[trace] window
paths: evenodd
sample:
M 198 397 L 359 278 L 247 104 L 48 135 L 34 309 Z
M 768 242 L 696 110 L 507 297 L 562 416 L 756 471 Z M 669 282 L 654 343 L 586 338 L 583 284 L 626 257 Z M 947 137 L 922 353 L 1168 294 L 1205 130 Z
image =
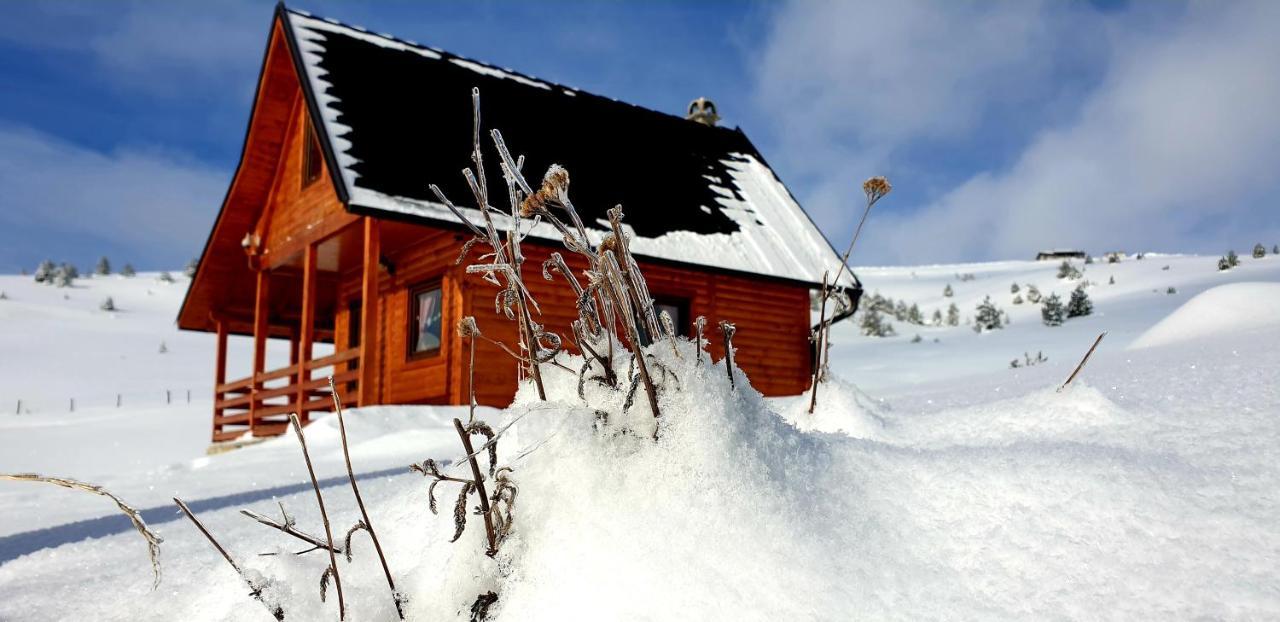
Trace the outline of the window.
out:
M 408 358 L 421 358 L 438 354 L 442 341 L 442 291 L 438 281 L 431 284 L 416 287 L 410 290 L 410 324 L 408 332 Z
M 302 167 L 302 189 L 310 186 L 321 177 L 323 159 L 318 138 L 314 127 L 309 118 L 305 122 Z
M 687 336 L 690 331 L 690 321 L 688 317 L 689 301 L 685 299 L 665 296 L 656 296 L 654 302 L 654 313 L 660 323 L 663 310 L 670 315 L 674 331 L 679 335 Z M 637 326 L 642 343 L 646 345 L 652 343 L 652 337 L 649 335 L 644 321 L 638 317 Z

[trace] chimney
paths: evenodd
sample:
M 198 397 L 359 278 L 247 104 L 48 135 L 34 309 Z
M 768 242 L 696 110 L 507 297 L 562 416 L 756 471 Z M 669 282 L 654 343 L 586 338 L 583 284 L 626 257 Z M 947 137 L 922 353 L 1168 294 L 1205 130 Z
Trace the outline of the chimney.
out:
M 716 105 L 710 100 L 700 96 L 689 104 L 686 119 L 694 121 L 710 126 L 716 126 L 717 122 L 720 118 L 717 112 Z

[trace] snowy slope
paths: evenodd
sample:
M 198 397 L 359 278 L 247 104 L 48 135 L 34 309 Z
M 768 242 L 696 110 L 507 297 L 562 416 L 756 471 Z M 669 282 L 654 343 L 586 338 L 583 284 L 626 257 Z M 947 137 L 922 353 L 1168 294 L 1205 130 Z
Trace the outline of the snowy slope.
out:
M 1011 281 L 1065 294 L 1075 285 L 1055 280 L 1056 264 L 1014 263 L 858 270 L 868 290 L 918 303 L 928 313 L 954 299 L 966 317 L 986 294 L 1012 315 L 1012 327 L 979 335 L 966 328 L 907 328 L 890 340 L 858 336 L 852 323 L 838 329 L 833 350 L 837 380 L 825 387 L 817 415 L 808 415 L 802 398 L 763 401 L 749 389 L 729 390 L 722 366 L 693 368 L 690 359 L 668 360 L 698 392 L 673 395 L 663 443 L 592 431 L 593 415 L 564 383 L 552 379 L 550 408 L 527 399 L 507 412 L 481 415 L 496 423 L 522 417 L 503 444 L 504 461 L 515 459 L 521 488 L 517 530 L 496 563 L 481 554 L 475 525 L 454 545 L 448 508 L 456 489 L 441 493 L 442 516 L 426 511 L 425 480 L 402 469 L 412 460 L 458 457 L 457 441 L 447 423 L 460 409 L 416 407 L 366 409 L 350 415 L 354 459 L 394 572 L 411 595 L 410 619 L 463 619 L 475 594 L 491 587 L 503 593 L 496 619 L 803 619 L 1276 618 L 1280 612 L 1274 572 L 1280 563 L 1280 356 L 1280 323 L 1263 321 L 1128 351 L 1127 346 L 1199 293 L 1215 299 L 1220 285 L 1265 289 L 1280 281 L 1280 258 L 1243 259 L 1241 267 L 1219 274 L 1211 257 L 1152 257 L 1087 268 L 1096 314 L 1051 329 L 1040 324 L 1036 310 L 1008 304 Z M 77 467 L 81 450 L 104 458 L 67 474 L 102 481 L 140 507 L 163 537 L 164 584 L 152 593 L 142 542 L 100 500 L 59 489 L 0 482 L 0 518 L 0 619 L 261 620 L 266 615 L 190 526 L 178 520 L 167 497 L 181 494 L 245 563 L 280 581 L 295 620 L 331 617 L 335 610 L 317 599 L 320 557 L 256 557 L 293 546 L 235 513 L 241 506 L 272 514 L 279 499 L 313 532 L 319 526 L 296 443 L 286 437 L 220 456 L 177 458 L 182 433 L 207 439 L 207 409 L 192 407 L 180 424 L 145 410 L 118 415 L 112 406 L 73 414 L 0 415 L 0 471 Z M 331 416 L 307 428 L 328 502 L 342 532 L 357 514 L 342 484 L 334 422 Z M 342 564 L 349 602 L 369 620 L 392 616 L 368 542 L 357 541 L 354 565 Z M 1060 394 L 1053 391 L 1100 330 L 1111 331 L 1076 387 Z M 57 375 L 67 356 L 31 347 L 28 375 Z M 1042 349 L 1050 362 L 1012 371 L 1008 359 Z M 110 373 L 128 379 L 170 359 L 154 357 Z M 26 339 L 55 339 L 58 330 L 33 319 Z M 157 312 L 153 336 L 171 328 L 173 314 Z M 87 448 L 111 440 L 119 463 Z M 97 300 L 75 316 L 89 327 Z M 127 420 L 136 423 L 125 435 L 112 430 Z M 950 281 L 955 298 L 940 295 Z

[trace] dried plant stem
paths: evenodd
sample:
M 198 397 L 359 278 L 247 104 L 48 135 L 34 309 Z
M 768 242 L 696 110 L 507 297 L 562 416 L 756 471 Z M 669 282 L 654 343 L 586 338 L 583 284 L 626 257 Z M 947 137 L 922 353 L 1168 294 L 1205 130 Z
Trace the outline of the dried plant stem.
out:
M 811 415 L 815 412 L 818 389 L 822 374 L 823 364 L 823 343 L 826 338 L 826 318 L 825 314 L 828 296 L 828 272 L 824 271 L 821 297 L 819 322 L 817 331 L 814 337 L 814 366 L 811 390 L 811 399 L 809 409 Z
M 229 554 L 181 499 L 174 497 L 174 501 L 182 511 L 250 588 L 250 594 L 264 606 L 276 620 L 285 620 L 285 615 L 282 607 L 267 602 L 263 595 L 263 587 L 256 584 L 249 578 Z
M 338 568 L 330 523 L 324 504 L 323 499 L 309 454 L 300 422 L 295 414 L 290 414 L 290 421 L 301 446 L 306 464 L 317 500 L 324 527 L 332 574 L 338 597 L 338 603 L 340 620 L 345 620 L 345 604 L 341 581 Z
M 476 405 L 474 379 L 475 365 L 475 338 L 473 335 L 469 340 L 468 390 L 469 398 L 469 415 L 468 424 L 474 423 L 475 418 L 475 413 Z
M 403 620 L 404 616 L 401 596 L 397 590 L 379 540 L 362 498 L 352 466 L 341 401 L 334 382 L 333 376 L 329 376 L 329 383 L 338 421 L 345 464 L 351 487 L 366 528 L 372 541 L 394 601 L 399 619 Z M 335 551 L 330 550 L 331 557 Z M 474 340 L 472 350 L 474 354 Z
M 724 336 L 724 345 L 726 357 L 726 371 L 732 388 L 736 388 L 733 372 L 733 350 L 732 339 L 736 331 L 736 327 L 732 323 L 722 320 L 719 325 Z
M 628 334 L 628 338 L 632 344 L 633 356 L 648 398 L 653 416 L 657 418 L 661 416 L 655 388 L 649 373 L 635 320 L 636 313 L 632 308 L 631 302 L 627 297 L 626 284 L 620 270 L 617 258 L 612 250 L 605 250 L 602 264 L 605 268 L 614 303 L 622 316 L 621 321 Z
M 496 536 L 490 514 L 490 508 L 482 474 L 475 455 L 469 435 L 459 419 L 455 418 L 453 422 L 456 430 L 460 437 L 469 461 L 478 495 L 481 512 L 484 519 L 488 544 L 487 555 L 492 556 L 497 552 Z
M 1066 387 L 1070 385 L 1083 368 L 1100 343 L 1107 333 L 1104 331 L 1098 336 L 1093 344 L 1075 368 L 1069 377 L 1057 390 L 1057 392 L 1063 391 Z
M 271 518 L 248 509 L 242 509 L 241 514 L 258 522 L 309 544 L 314 548 L 300 552 L 305 553 L 314 550 L 326 550 L 330 547 L 326 542 L 318 537 L 299 530 L 295 527 L 287 516 L 284 523 L 278 522 Z M 336 553 L 343 553 L 340 548 Z
M 126 503 L 120 498 L 100 486 L 72 479 L 48 476 L 32 473 L 24 473 L 12 474 L 0 473 L 0 480 L 36 482 L 45 483 L 82 491 L 109 498 L 117 505 L 118 509 L 128 517 L 136 530 L 147 542 L 148 552 L 154 575 L 153 590 L 157 588 L 161 580 L 161 570 L 159 558 L 161 538 L 150 530 L 137 510 Z

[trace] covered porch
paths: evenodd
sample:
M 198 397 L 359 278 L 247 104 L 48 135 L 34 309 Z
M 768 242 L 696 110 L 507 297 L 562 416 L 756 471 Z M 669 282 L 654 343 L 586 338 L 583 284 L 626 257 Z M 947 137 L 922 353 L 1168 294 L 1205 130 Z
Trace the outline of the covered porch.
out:
M 290 414 L 296 413 L 304 425 L 314 413 L 331 412 L 334 407 L 329 385 L 330 376 L 345 407 L 376 403 L 378 292 L 380 241 L 378 221 L 363 216 L 324 239 L 299 241 L 292 253 L 276 252 L 277 258 L 259 252 L 257 240 L 248 235 L 243 245 L 255 278 L 252 292 L 229 293 L 225 303 L 209 313 L 217 336 L 213 405 L 212 441 L 216 442 L 286 433 Z M 253 348 L 251 373 L 243 378 L 227 379 L 227 341 L 230 334 L 252 336 Z M 287 341 L 289 350 L 288 365 L 267 369 L 269 343 L 278 346 Z

